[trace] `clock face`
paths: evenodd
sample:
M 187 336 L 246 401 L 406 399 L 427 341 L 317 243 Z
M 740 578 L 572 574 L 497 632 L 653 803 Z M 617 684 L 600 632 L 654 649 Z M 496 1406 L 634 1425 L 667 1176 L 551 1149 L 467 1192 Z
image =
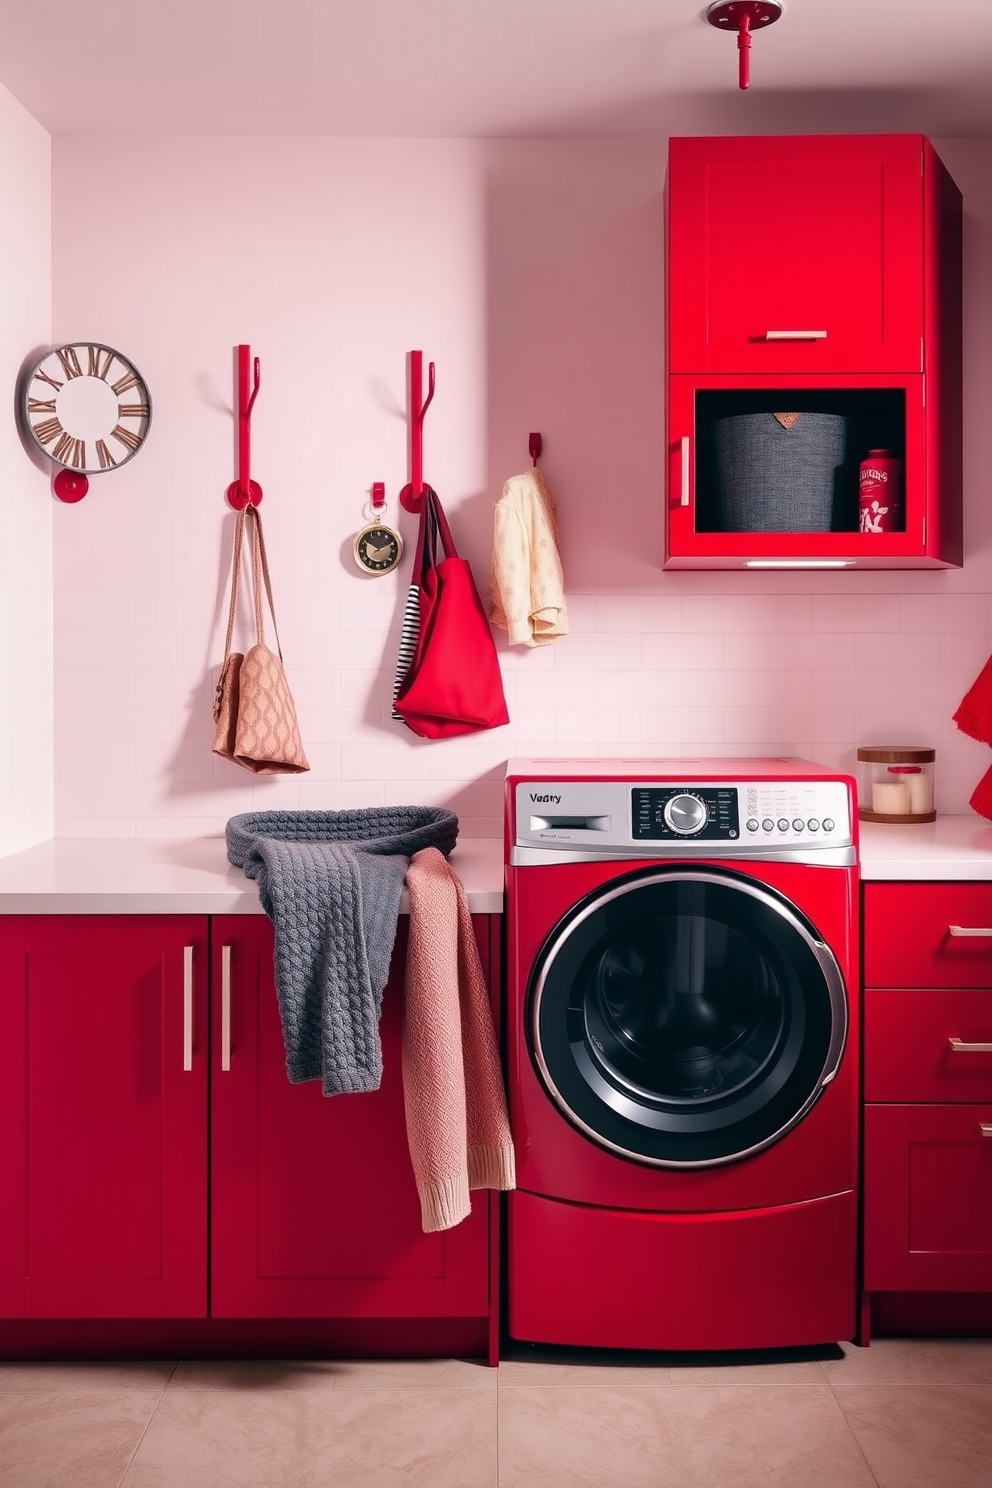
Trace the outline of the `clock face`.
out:
M 123 465 L 141 448 L 150 427 L 151 405 L 147 387 L 133 364 L 119 352 L 98 343 L 64 345 L 46 354 L 25 380 L 23 398 L 24 426 L 43 453 L 59 465 L 81 473 L 96 473 Z
M 365 571 L 376 574 L 384 573 L 393 569 L 398 563 L 402 554 L 402 541 L 398 533 L 389 527 L 379 523 L 373 523 L 362 530 L 355 539 L 354 552 L 357 564 Z

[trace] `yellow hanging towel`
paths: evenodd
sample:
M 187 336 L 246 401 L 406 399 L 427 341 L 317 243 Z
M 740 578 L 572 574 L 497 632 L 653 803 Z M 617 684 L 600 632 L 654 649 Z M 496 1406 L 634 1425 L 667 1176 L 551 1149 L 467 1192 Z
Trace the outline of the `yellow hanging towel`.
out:
M 506 481 L 494 513 L 494 542 L 490 572 L 491 618 L 493 624 L 508 631 L 510 643 L 529 646 L 545 645 L 568 633 L 567 615 L 554 500 L 543 472 L 536 467 Z

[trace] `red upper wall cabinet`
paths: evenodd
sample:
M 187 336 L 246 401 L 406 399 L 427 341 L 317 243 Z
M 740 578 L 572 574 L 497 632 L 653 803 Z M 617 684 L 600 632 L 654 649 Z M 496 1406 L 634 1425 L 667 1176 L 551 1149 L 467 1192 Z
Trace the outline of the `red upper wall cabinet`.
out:
M 919 136 L 803 136 L 763 138 L 674 138 L 669 155 L 670 370 L 674 372 L 835 373 L 922 372 L 924 326 L 923 237 L 923 179 L 928 143 Z
M 930 143 L 920 135 L 838 136 L 675 138 L 670 141 L 667 193 L 667 505 L 665 567 L 943 567 L 961 564 L 961 196 Z M 902 500 L 894 505 L 882 532 L 861 528 L 858 469 L 871 450 L 886 450 L 902 462 Z

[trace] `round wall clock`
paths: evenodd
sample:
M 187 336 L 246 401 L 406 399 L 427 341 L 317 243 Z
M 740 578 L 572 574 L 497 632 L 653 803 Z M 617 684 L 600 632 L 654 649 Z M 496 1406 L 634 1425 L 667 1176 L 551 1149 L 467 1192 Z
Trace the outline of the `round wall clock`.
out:
M 46 353 L 24 379 L 23 412 L 25 428 L 37 447 L 61 469 L 55 481 L 56 493 L 64 500 L 79 500 L 89 486 L 85 475 L 114 469 L 132 459 L 146 439 L 150 425 L 151 403 L 147 386 L 132 362 L 120 352 L 100 343 L 67 344 Z
M 373 522 L 357 534 L 354 544 L 354 554 L 359 567 L 372 574 L 382 574 L 390 571 L 399 563 L 403 549 L 402 538 L 393 529 L 381 522 Z

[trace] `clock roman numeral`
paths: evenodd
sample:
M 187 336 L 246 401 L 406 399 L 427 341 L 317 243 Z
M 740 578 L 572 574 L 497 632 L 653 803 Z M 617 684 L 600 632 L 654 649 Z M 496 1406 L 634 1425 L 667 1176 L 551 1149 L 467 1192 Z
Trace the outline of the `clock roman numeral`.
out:
M 28 398 L 28 414 L 49 412 L 54 414 L 56 411 L 56 399 L 44 399 Z
M 101 469 L 106 469 L 116 465 L 116 461 L 105 443 L 101 438 L 96 441 L 96 451 L 99 464 Z
M 113 361 L 113 352 L 101 347 L 90 345 L 88 349 L 88 375 L 105 380 L 110 367 Z
M 56 416 L 42 423 L 33 426 L 33 433 L 42 445 L 46 445 L 64 433 L 61 423 Z
M 68 379 L 79 377 L 83 375 L 81 366 L 75 348 L 70 346 L 57 349 L 57 354 Z
M 52 377 L 47 373 L 39 369 L 34 374 L 35 378 L 46 383 L 57 391 L 63 387 L 64 383 L 57 380 Z
M 148 404 L 142 403 L 136 403 L 132 404 L 120 404 L 118 409 L 119 417 L 124 417 L 147 418 L 149 413 L 149 408 Z
M 111 385 L 115 394 L 119 397 L 124 392 L 139 385 L 139 379 L 135 373 L 131 372 L 126 374 Z
M 78 468 L 85 466 L 85 442 L 64 432 L 52 452 L 52 458 L 65 465 L 72 465 Z
M 114 429 L 110 431 L 110 436 L 115 438 L 133 452 L 140 448 L 141 440 L 137 434 L 125 429 L 119 423 Z

